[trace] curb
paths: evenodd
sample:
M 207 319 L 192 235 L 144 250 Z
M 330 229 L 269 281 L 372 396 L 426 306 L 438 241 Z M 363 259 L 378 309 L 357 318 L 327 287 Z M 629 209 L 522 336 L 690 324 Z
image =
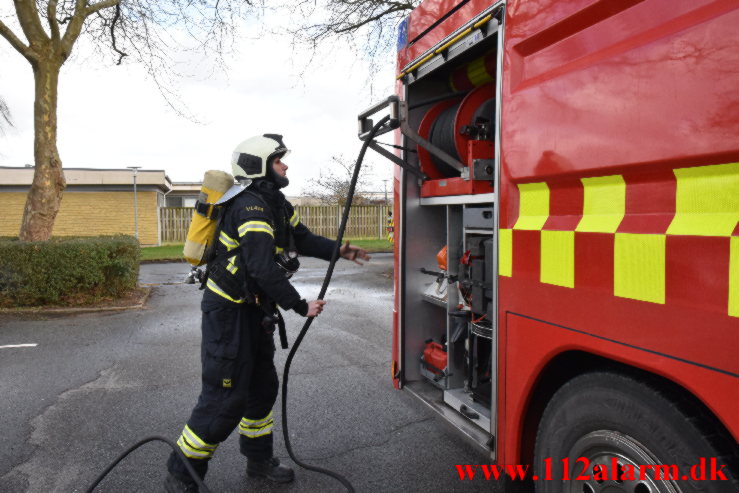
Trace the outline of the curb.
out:
M 163 263 L 188 263 L 183 259 L 180 258 L 176 259 L 150 259 L 140 260 L 139 263 L 142 264 Z
M 77 314 L 92 313 L 112 311 L 123 311 L 144 308 L 151 294 L 152 290 L 152 286 L 143 286 L 139 288 L 145 290 L 141 300 L 137 304 L 128 306 L 92 307 L 54 307 L 50 308 L 42 307 L 16 308 L 0 308 L 0 314 L 11 315 L 18 314 L 22 315 L 27 314 Z

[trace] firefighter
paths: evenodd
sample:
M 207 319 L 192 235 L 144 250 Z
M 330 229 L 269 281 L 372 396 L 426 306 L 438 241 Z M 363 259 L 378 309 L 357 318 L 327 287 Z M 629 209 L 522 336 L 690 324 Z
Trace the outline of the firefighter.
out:
M 202 390 L 194 409 L 177 442 L 178 446 L 201 477 L 205 476 L 209 462 L 218 446 L 238 426 L 241 453 L 247 457 L 246 474 L 282 483 L 294 480 L 294 472 L 273 456 L 273 408 L 278 392 L 278 378 L 273 360 L 275 349 L 273 334 L 278 316 L 277 306 L 294 311 L 304 317 L 315 317 L 322 312 L 325 302 L 321 300 L 306 302 L 290 283 L 289 278 L 299 265 L 297 254 L 331 260 L 336 242 L 314 234 L 301 222 L 293 207 L 280 190 L 288 185 L 287 165 L 281 161 L 289 152 L 279 134 L 263 134 L 246 140 L 237 146 L 232 158 L 233 175 L 245 189 L 228 206 L 220 225 L 215 258 L 208 264 L 208 276 L 202 302 Z M 167 492 L 197 492 L 197 486 L 188 475 L 185 467 L 173 451 L 167 463 L 169 474 L 165 481 Z M 359 263 L 370 258 L 366 251 L 347 242 L 339 248 L 341 256 Z

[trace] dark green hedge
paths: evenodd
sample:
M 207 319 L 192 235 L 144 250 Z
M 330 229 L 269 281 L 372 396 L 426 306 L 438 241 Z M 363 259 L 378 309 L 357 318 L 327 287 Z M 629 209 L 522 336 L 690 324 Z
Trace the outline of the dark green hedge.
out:
M 103 298 L 121 296 L 137 286 L 140 252 L 139 242 L 133 237 L 121 235 L 116 236 L 84 237 L 59 237 L 46 242 L 22 242 L 17 239 L 0 238 L 0 306 L 25 306 L 55 304 L 76 304 Z

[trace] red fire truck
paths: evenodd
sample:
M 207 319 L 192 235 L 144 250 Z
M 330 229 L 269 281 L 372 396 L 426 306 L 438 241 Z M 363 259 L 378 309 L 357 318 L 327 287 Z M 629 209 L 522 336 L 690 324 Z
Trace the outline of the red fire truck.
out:
M 739 433 L 739 5 L 736 0 L 514 0 L 425 0 L 401 25 L 398 45 L 397 94 L 359 115 L 360 138 L 368 140 L 374 116 L 389 109 L 390 119 L 377 133 L 395 131 L 397 152 L 390 153 L 373 140 L 369 146 L 399 164 L 395 169 L 395 294 L 392 369 L 393 384 L 414 394 L 490 453 L 497 464 L 532 464 L 538 491 L 600 492 L 737 491 L 737 440 Z M 596 473 L 613 464 L 621 471 L 667 464 L 675 477 L 603 477 Z M 713 482 L 690 476 L 691 466 L 712 460 L 725 466 Z

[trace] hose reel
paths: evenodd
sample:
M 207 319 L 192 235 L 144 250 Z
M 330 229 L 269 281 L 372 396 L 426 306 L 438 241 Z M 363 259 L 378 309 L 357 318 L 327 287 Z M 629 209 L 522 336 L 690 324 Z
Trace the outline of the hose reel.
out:
M 495 104 L 493 83 L 489 83 L 474 89 L 462 98 L 458 97 L 436 103 L 425 113 L 418 130 L 419 135 L 470 168 L 474 159 L 492 159 L 493 142 L 495 131 L 494 126 Z M 439 179 L 460 176 L 460 172 L 431 154 L 428 150 L 419 145 L 418 152 L 420 168 L 430 179 Z

